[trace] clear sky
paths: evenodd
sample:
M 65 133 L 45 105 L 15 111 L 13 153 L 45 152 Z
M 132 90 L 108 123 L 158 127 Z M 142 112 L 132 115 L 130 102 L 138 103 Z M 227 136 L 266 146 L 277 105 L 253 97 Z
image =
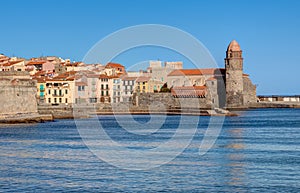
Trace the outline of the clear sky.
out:
M 229 1 L 221 0 L 188 0 L 184 1 L 166 0 L 118 0 L 94 1 L 84 0 L 80 1 L 62 0 L 35 0 L 0 0 L 0 16 L 1 20 L 0 53 L 10 56 L 17 56 L 26 58 L 53 55 L 74 60 L 81 60 L 91 47 L 100 40 L 111 33 L 126 27 L 142 24 L 156 24 L 169 25 L 184 30 L 198 39 L 208 48 L 220 67 L 224 66 L 225 51 L 231 40 L 236 39 L 240 44 L 243 51 L 244 61 L 244 71 L 249 74 L 254 83 L 258 85 L 258 94 L 300 94 L 299 78 L 300 66 L 300 0 L 233 0 Z M 150 48 L 143 50 L 138 50 L 115 59 L 116 61 L 128 67 L 137 62 L 146 60 L 159 59 L 166 61 L 171 60 L 182 60 L 179 56 L 170 52 Z M 194 67 L 187 62 L 183 67 L 188 68 Z

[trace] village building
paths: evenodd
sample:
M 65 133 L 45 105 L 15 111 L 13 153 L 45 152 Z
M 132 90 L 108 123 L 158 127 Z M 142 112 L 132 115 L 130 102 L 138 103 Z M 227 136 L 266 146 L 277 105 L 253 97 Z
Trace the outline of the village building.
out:
M 132 96 L 135 88 L 135 84 L 137 77 L 133 77 L 125 75 L 127 76 L 121 76 L 122 82 L 122 92 L 121 90 L 122 94 L 122 101 L 126 103 L 131 102 L 132 100 Z
M 113 63 L 112 62 L 108 63 L 105 67 L 105 69 L 114 69 L 114 71 L 112 71 L 113 73 L 106 74 L 110 76 L 112 75 L 119 74 L 124 74 L 126 73 L 125 68 L 123 65 L 117 63 Z
M 97 95 L 100 99 L 99 103 L 110 103 L 111 101 L 111 92 L 110 90 L 112 86 L 112 80 L 109 76 L 102 74 L 99 76 L 98 87 L 97 91 L 98 91 Z
M 160 90 L 164 84 L 163 82 L 155 79 L 150 78 L 152 77 L 141 76 L 136 79 L 135 88 L 136 89 L 134 89 L 136 93 L 156 93 L 160 91 Z
M 112 103 L 119 103 L 123 101 L 122 98 L 122 78 L 121 80 L 120 76 L 114 76 L 109 78 L 113 79 L 112 80 L 112 93 L 111 91 L 112 95 Z
M 149 63 L 149 67 L 147 70 L 150 74 L 150 76 L 153 80 L 160 81 L 164 83 L 167 82 L 167 75 L 171 72 L 176 69 L 182 69 L 183 63 L 181 62 L 165 62 L 163 66 L 162 63 L 162 61 L 150 61 Z
M 258 95 L 260 96 L 256 96 L 258 97 L 259 101 L 266 102 L 292 102 L 290 103 L 298 102 L 299 104 L 300 100 L 300 95 Z
M 0 71 L 25 71 L 26 69 L 25 64 L 25 60 L 23 59 L 11 58 L 8 62 L 1 65 L 0 66 Z
M 62 74 L 56 77 L 49 79 L 46 80 L 45 95 L 45 102 L 48 104 L 54 105 L 65 104 L 71 104 L 76 102 L 75 99 L 75 73 L 74 72 L 70 73 Z

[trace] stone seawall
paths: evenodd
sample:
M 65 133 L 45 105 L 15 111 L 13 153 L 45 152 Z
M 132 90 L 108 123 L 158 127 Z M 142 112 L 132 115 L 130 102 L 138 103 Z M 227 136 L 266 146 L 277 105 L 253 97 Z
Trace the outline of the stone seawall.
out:
M 38 109 L 39 114 L 43 115 L 46 114 L 50 114 L 52 115 L 54 119 L 66 119 L 73 118 L 73 110 L 72 106 L 68 105 L 69 106 L 63 105 L 56 106 L 46 105 L 40 105 L 39 104 Z
M 55 106 L 44 104 L 38 106 L 38 112 L 41 114 L 51 114 L 56 119 L 65 119 L 77 117 L 89 117 L 89 115 L 97 114 L 100 115 L 125 114 L 158 114 L 181 115 L 234 115 L 229 112 L 224 112 L 218 111 L 213 108 L 211 103 L 208 99 L 204 98 L 175 98 L 169 93 L 144 93 L 137 95 L 133 95 L 133 103 L 108 103 L 86 104 L 61 105 Z
M 0 123 L 10 124 L 15 123 L 33 123 L 53 120 L 53 118 L 50 114 L 40 115 L 38 113 L 36 95 L 37 90 L 36 89 L 36 81 L 31 79 L 28 72 L 0 72 L 0 96 L 1 100 L 0 117 Z
M 206 98 L 176 98 L 171 95 L 171 93 L 141 93 L 139 94 L 135 94 L 133 97 L 133 105 L 143 108 L 163 108 L 161 107 L 168 109 L 184 109 L 188 108 L 205 109 L 212 109 L 212 105 L 211 100 L 210 100 Z
M 0 93 L 1 103 L 0 114 L 7 114 L 28 113 L 37 113 L 36 88 L 36 85 L 35 87 L 36 82 L 32 80 L 17 79 L 13 79 L 5 78 L 1 77 L 0 82 Z
M 0 124 L 11 124 L 28 123 L 38 123 L 48 121 L 53 121 L 53 116 L 49 114 L 41 115 L 37 113 L 30 113 L 26 114 L 25 113 L 21 114 L 16 114 L 12 116 L 13 115 L 1 115 L 0 118 Z

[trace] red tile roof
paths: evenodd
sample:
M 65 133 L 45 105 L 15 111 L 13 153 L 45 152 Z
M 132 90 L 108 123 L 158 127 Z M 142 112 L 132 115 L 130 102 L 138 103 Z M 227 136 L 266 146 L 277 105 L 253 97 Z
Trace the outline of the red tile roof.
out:
M 89 85 L 85 82 L 75 82 L 75 86 L 86 86 Z
M 148 82 L 150 79 L 150 77 L 140 76 L 142 77 L 138 77 L 136 80 L 136 82 Z
M 105 78 L 109 78 L 110 77 L 104 74 L 100 74 L 102 75 L 99 75 L 100 80 L 101 79 Z
M 225 69 L 221 68 L 209 68 L 205 69 L 181 69 L 173 70 L 170 74 L 169 72 L 168 76 L 184 76 L 201 75 L 210 75 L 219 74 L 223 74 L 225 73 Z
M 122 76 L 121 79 L 124 80 L 135 80 L 139 77 L 132 77 L 126 76 Z
M 25 60 L 15 60 L 17 61 L 12 61 L 4 64 L 1 66 L 10 66 L 21 62 Z
M 41 65 L 47 62 L 48 61 L 42 60 L 39 60 L 35 61 L 31 61 L 26 64 L 28 65 Z
M 118 63 L 113 63 L 111 62 L 107 64 L 106 67 L 107 67 L 119 68 L 117 67 L 121 68 L 119 67 L 124 68 L 124 66 Z
M 176 97 L 180 97 L 187 98 L 192 97 L 190 98 L 197 97 L 205 97 L 206 93 L 207 93 L 206 88 L 206 86 L 186 86 L 184 87 L 173 87 L 171 90 L 171 94 Z

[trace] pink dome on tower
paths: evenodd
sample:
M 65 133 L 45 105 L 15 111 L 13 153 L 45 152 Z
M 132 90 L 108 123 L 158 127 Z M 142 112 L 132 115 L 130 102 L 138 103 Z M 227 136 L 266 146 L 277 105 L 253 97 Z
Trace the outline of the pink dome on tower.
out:
M 241 50 L 240 46 L 236 40 L 233 40 L 229 45 L 227 49 L 227 51 L 241 51 Z

